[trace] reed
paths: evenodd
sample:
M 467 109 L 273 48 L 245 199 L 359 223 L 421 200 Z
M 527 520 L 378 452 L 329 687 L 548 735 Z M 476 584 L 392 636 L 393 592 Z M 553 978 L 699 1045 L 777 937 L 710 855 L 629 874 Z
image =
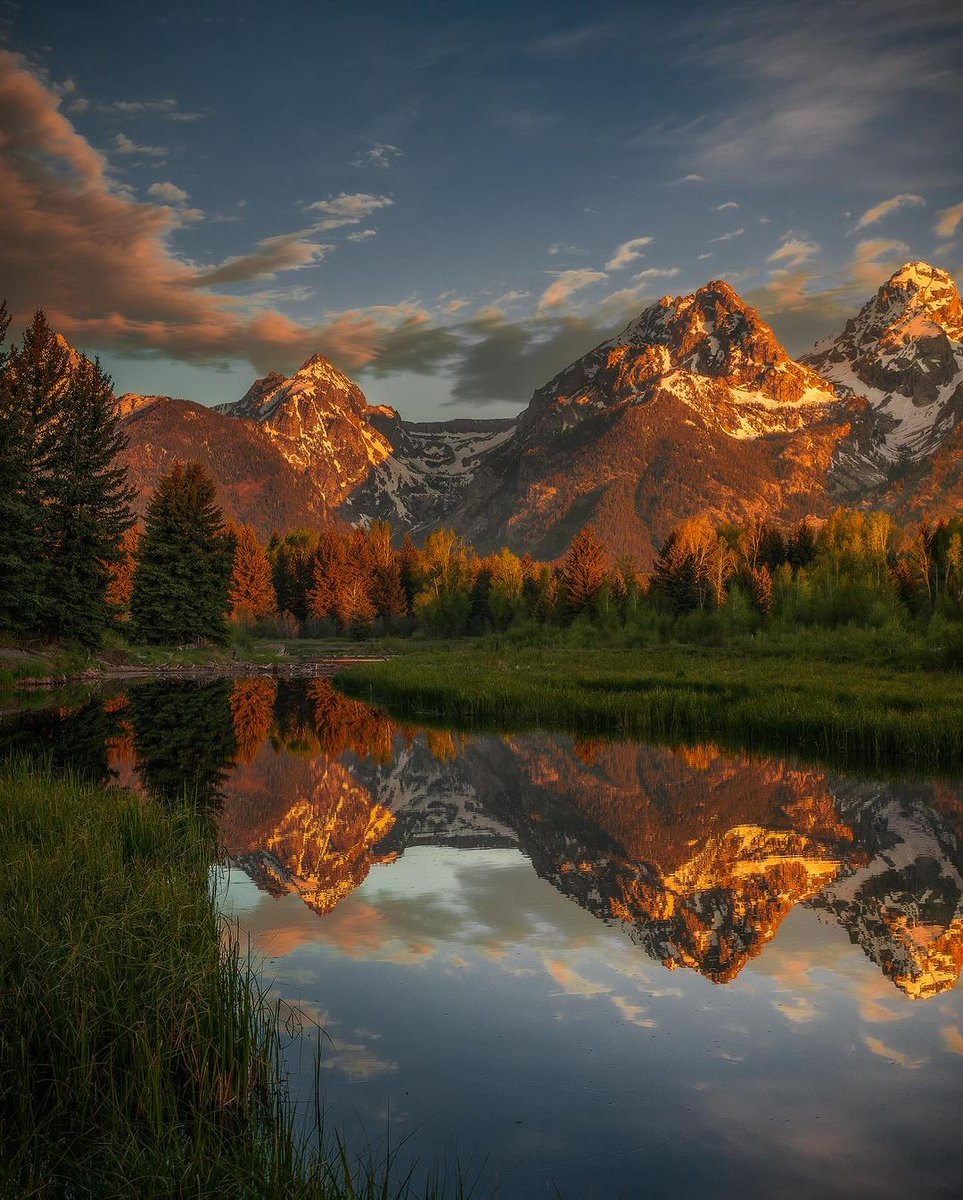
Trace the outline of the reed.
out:
M 409 1196 L 410 1178 L 398 1177 L 394 1164 L 353 1159 L 339 1143 L 300 1135 L 281 1071 L 280 1044 L 285 1017 L 261 990 L 251 958 L 225 928 L 208 880 L 216 840 L 208 817 L 187 803 L 167 807 L 123 791 L 33 771 L 25 763 L 0 766 L 0 1085 L 0 1195 L 24 1197 L 255 1197 L 259 1199 Z
M 947 770 L 963 765 L 963 676 L 957 673 L 778 656 L 754 656 L 708 647 L 653 647 L 642 650 L 497 648 L 482 643 L 476 648 L 424 654 L 355 667 L 336 677 L 339 686 L 353 696 L 384 705 L 400 717 L 506 730 L 557 728 L 576 732 L 673 742 L 708 739 L 740 750 L 792 753 L 840 765 Z

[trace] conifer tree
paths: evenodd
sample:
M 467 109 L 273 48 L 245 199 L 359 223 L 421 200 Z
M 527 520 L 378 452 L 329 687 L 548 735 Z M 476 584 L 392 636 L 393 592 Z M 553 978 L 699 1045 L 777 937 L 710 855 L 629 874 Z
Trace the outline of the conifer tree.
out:
M 124 444 L 110 380 L 96 364 L 76 354 L 50 328 L 42 311 L 38 311 L 20 341 L 3 360 L 0 398 L 0 559 L 6 568 L 0 591 L 0 622 L 34 632 L 98 643 L 111 615 L 106 597 L 110 564 L 117 555 L 120 538 L 131 523 L 125 470 L 114 463 Z
M 227 633 L 225 618 L 230 602 L 228 596 L 232 567 L 231 542 L 224 529 L 222 514 L 215 500 L 215 486 L 200 464 L 177 464 L 161 479 L 148 506 L 138 565 L 134 576 L 131 612 L 139 636 L 148 642 L 181 644 L 201 640 L 224 643 Z
M 604 548 L 596 537 L 594 529 L 590 525 L 584 527 L 574 538 L 561 566 L 561 574 L 567 609 L 575 615 L 589 609 L 601 590 L 606 577 L 606 557 Z
M 46 587 L 47 609 L 46 630 L 55 636 L 98 645 L 108 625 L 110 614 L 107 598 L 111 564 L 120 557 L 120 541 L 133 521 L 128 507 L 134 493 L 127 486 L 126 469 L 116 461 L 126 442 L 121 432 L 110 378 L 103 373 L 98 363 L 82 358 L 70 369 L 69 382 L 51 436 L 50 473 L 47 480 L 46 533 L 50 569 Z
M 8 354 L 1 349 L 10 322 L 5 303 L 0 308 L 0 630 L 28 630 L 35 620 L 41 593 L 39 576 L 41 507 L 31 485 L 28 427 L 25 414 L 12 387 L 12 377 L 8 369 Z
M 277 601 L 269 562 L 252 526 L 243 525 L 232 528 L 231 532 L 234 542 L 233 568 L 229 594 L 232 619 L 237 622 L 251 623 L 276 611 Z

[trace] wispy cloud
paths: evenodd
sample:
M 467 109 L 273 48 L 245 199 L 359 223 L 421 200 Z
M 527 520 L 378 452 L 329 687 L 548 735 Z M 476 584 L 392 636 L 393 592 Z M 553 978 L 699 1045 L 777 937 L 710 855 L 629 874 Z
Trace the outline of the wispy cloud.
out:
M 605 267 L 607 271 L 613 271 L 621 269 L 642 257 L 642 250 L 653 242 L 653 237 L 643 236 L 634 238 L 622 243 L 615 249 L 611 258 L 606 262 Z
M 194 282 L 194 287 L 209 287 L 214 285 L 235 284 L 260 279 L 271 279 L 281 272 L 301 269 L 319 263 L 332 246 L 310 241 L 307 235 L 312 231 L 301 231 L 267 238 L 258 242 L 256 250 L 249 254 L 229 257 L 216 267 L 197 273 Z
M 767 262 L 784 264 L 790 268 L 797 267 L 814 258 L 820 253 L 821 247 L 813 241 L 805 241 L 797 237 L 787 236 L 779 247 L 767 257 Z
M 322 215 L 315 228 L 321 231 L 331 230 L 346 226 L 359 224 L 373 212 L 392 206 L 394 202 L 391 198 L 384 196 L 376 196 L 365 193 L 341 193 L 337 196 L 304 205 L 306 212 L 315 212 Z
M 724 243 L 736 239 L 744 234 L 744 228 L 739 228 L 739 229 L 725 233 L 725 234 L 709 239 L 710 243 Z
M 554 281 L 545 291 L 539 301 L 539 310 L 555 308 L 561 305 L 575 293 L 608 278 L 604 271 L 586 269 L 552 272 L 548 274 L 555 276 Z
M 705 182 L 705 177 L 697 173 L 689 173 L 669 181 L 667 186 L 675 186 L 687 183 Z
M 398 158 L 404 154 L 402 150 L 396 146 L 386 143 L 377 143 L 368 149 L 360 151 L 352 161 L 351 165 L 358 168 L 371 167 L 382 169 L 386 169 Z
M 729 201 L 713 207 L 713 211 L 720 212 L 728 210 L 740 209 L 740 205 L 734 201 Z
M 169 154 L 169 149 L 162 147 L 138 143 L 123 133 L 117 133 L 112 140 L 112 144 L 116 153 L 126 156 L 137 156 L 145 158 L 163 158 Z
M 926 203 L 923 197 L 915 194 L 901 193 L 878 203 L 863 213 L 854 226 L 855 232 L 870 225 L 875 224 L 897 210 L 907 207 L 922 207 Z
M 940 211 L 937 215 L 937 220 L 934 227 L 934 231 L 941 239 L 949 239 L 954 236 L 958 227 L 963 219 L 963 202 Z
M 346 240 L 349 242 L 357 243 L 365 241 L 377 235 L 377 230 L 371 228 L 353 232 L 347 235 Z

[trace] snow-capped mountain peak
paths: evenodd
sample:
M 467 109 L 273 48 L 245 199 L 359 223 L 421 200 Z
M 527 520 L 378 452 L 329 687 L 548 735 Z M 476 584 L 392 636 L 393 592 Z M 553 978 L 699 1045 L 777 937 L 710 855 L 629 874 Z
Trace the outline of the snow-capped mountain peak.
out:
M 908 262 L 886 281 L 838 336 L 818 343 L 802 360 L 836 385 L 841 394 L 865 396 L 872 405 L 880 457 L 889 462 L 918 459 L 932 452 L 952 430 L 963 413 L 963 311 L 958 290 L 948 273 L 925 262 Z

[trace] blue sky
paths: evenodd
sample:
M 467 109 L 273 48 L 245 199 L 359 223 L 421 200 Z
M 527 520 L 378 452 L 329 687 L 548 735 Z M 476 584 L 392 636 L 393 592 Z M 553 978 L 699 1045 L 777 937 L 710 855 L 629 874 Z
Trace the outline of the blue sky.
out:
M 0 252 L 8 300 L 19 318 L 40 305 L 80 348 L 101 354 L 119 389 L 182 394 L 209 404 L 236 398 L 267 369 L 288 371 L 319 350 L 359 381 L 370 398 L 418 419 L 515 413 L 538 385 L 658 297 L 724 277 L 761 311 L 795 353 L 836 328 L 903 260 L 922 257 L 959 275 L 963 256 L 963 8 L 948 0 L 719 4 L 444 3 L 115 3 L 0 2 Z

